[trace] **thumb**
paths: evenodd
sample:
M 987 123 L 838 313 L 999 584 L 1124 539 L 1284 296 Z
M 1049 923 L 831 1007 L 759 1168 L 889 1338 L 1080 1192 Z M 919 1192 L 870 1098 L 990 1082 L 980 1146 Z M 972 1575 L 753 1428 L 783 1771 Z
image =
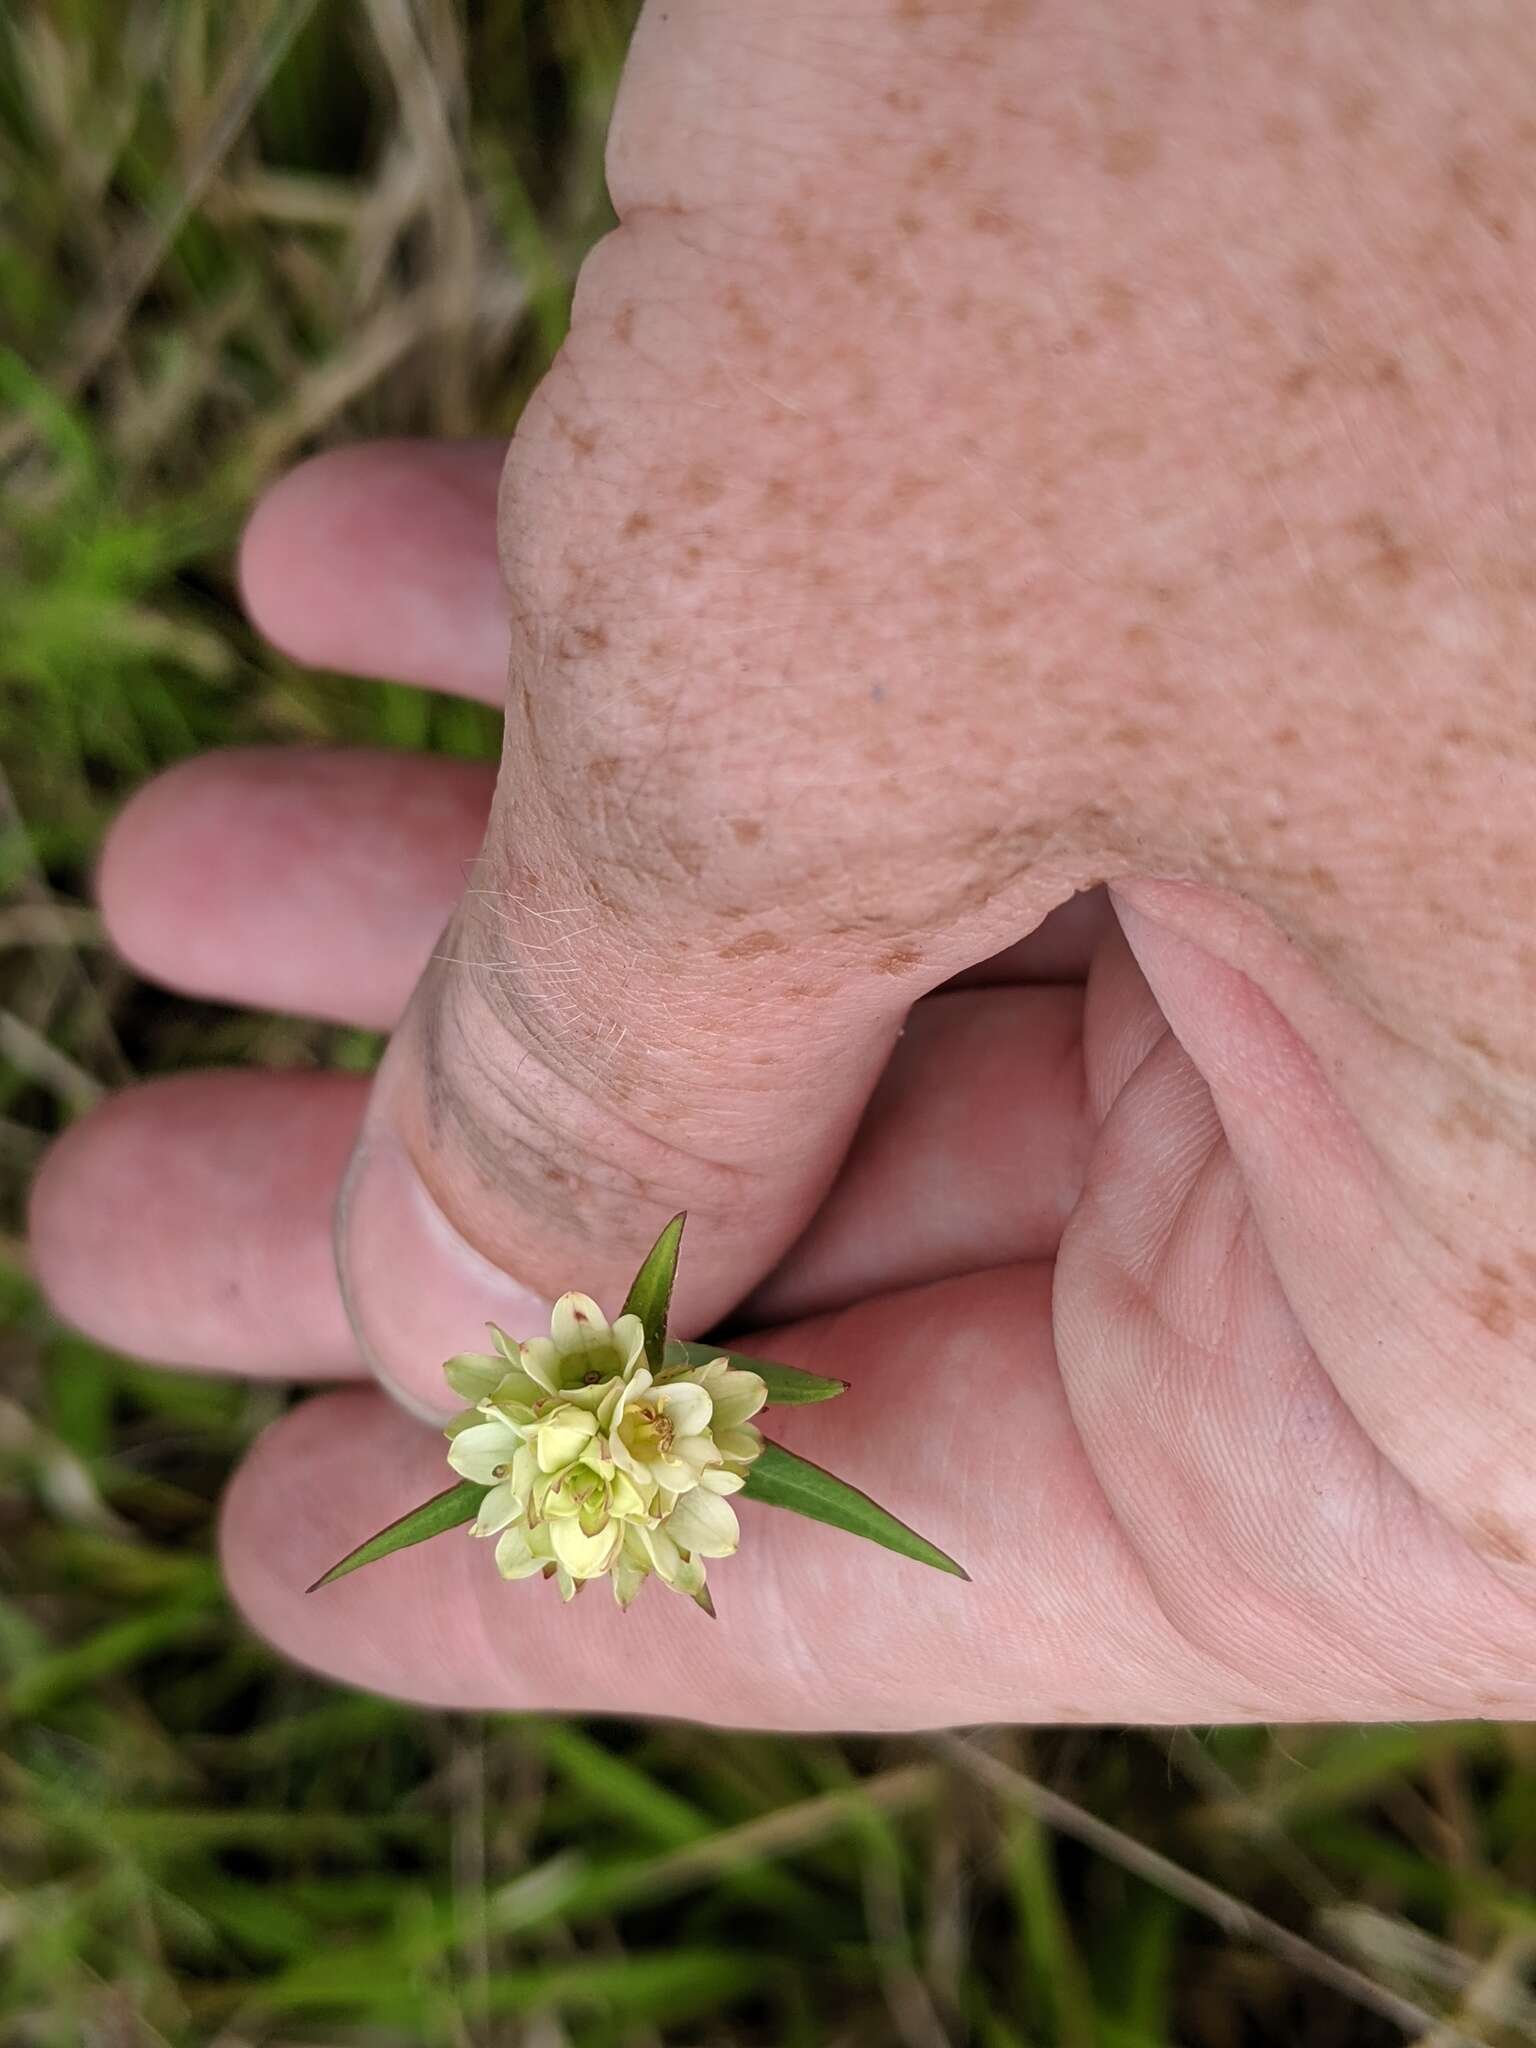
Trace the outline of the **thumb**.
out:
M 805 1226 L 831 1180 L 913 995 L 900 976 L 829 968 L 816 941 L 750 914 L 727 918 L 681 875 L 671 886 L 576 834 L 510 754 L 487 844 L 475 875 L 384 1059 L 337 1211 L 338 1264 L 349 1317 L 371 1368 L 412 1409 L 434 1415 L 447 1405 L 440 1363 L 456 1351 L 484 1348 L 489 1320 L 523 1336 L 545 1322 L 552 1297 L 572 1286 L 594 1294 L 612 1315 L 642 1255 L 670 1215 L 687 1208 L 691 1223 L 673 1311 L 678 1331 L 703 1331 L 765 1275 Z

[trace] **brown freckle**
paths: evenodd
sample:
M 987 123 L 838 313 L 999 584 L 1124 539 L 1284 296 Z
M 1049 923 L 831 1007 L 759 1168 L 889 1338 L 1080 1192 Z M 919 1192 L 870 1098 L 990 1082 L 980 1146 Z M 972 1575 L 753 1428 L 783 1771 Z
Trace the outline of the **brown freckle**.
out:
M 907 507 L 932 489 L 932 480 L 911 471 L 902 471 L 894 478 L 890 493 L 890 503 L 898 509 Z
M 1121 427 L 1105 429 L 1094 435 L 1088 444 L 1088 454 L 1113 460 L 1131 459 L 1144 453 L 1147 445 L 1146 436 L 1141 430 Z
M 1373 388 L 1387 390 L 1401 390 L 1407 386 L 1407 377 L 1400 359 L 1394 355 L 1388 354 L 1377 358 L 1366 371 L 1366 380 Z
M 677 642 L 665 635 L 653 637 L 647 644 L 646 653 L 649 660 L 663 662 L 672 659 L 678 652 Z
M 883 104 L 893 112 L 907 116 L 918 114 L 922 109 L 923 102 L 920 95 L 912 89 L 894 87 L 886 90 L 882 96 Z
M 1068 337 L 1069 348 L 1072 352 L 1081 353 L 1088 351 L 1094 346 L 1095 337 L 1090 327 L 1080 322 L 1070 330 Z
M 1400 588 L 1413 580 L 1414 564 L 1412 555 L 1388 520 L 1377 511 L 1352 522 L 1351 530 L 1360 536 L 1372 551 L 1365 568 L 1375 579 L 1391 588 Z
M 945 308 L 947 316 L 953 324 L 964 325 L 969 321 L 974 307 L 974 297 L 969 289 L 963 288 L 951 297 Z
M 1357 140 L 1374 125 L 1379 106 L 1376 96 L 1366 90 L 1355 90 L 1342 97 L 1336 107 L 1334 117 L 1335 132 L 1346 141 Z
M 1459 722 L 1450 724 L 1443 728 L 1441 736 L 1443 741 L 1447 746 L 1462 747 L 1474 745 L 1477 741 L 1477 736 L 1473 730 L 1464 724 Z
M 1274 730 L 1270 735 L 1270 744 L 1278 749 L 1285 750 L 1293 749 L 1300 744 L 1301 736 L 1297 727 L 1291 723 Z
M 1110 729 L 1108 736 L 1111 742 L 1129 749 L 1142 749 L 1152 740 L 1151 730 L 1144 724 L 1136 721 L 1124 721 Z
M 1525 1250 L 1521 1248 L 1517 1248 L 1514 1253 L 1515 1260 L 1527 1278 L 1536 1283 L 1536 1254 Z
M 598 443 L 596 434 L 592 430 L 582 427 L 573 427 L 562 420 L 562 428 L 569 443 L 577 456 L 584 459 L 591 456 L 596 450 Z
M 808 238 L 808 230 L 804 219 L 792 209 L 786 207 L 779 213 L 778 226 L 780 238 L 788 248 L 798 248 L 804 245 Z
M 876 963 L 873 971 L 880 974 L 895 976 L 905 974 L 920 965 L 923 957 L 921 951 L 912 945 L 906 944 L 892 948 Z
M 572 637 L 579 649 L 588 652 L 600 652 L 608 646 L 609 638 L 606 628 L 598 624 L 583 624 L 572 626 Z
M 1479 1272 L 1494 1286 L 1506 1287 L 1511 1284 L 1511 1277 L 1507 1269 L 1497 1262 L 1484 1259 L 1479 1262 Z
M 1148 593 L 1154 602 L 1160 606 L 1172 608 L 1184 600 L 1186 593 L 1180 585 L 1164 581 L 1148 584 Z
M 689 503 L 704 506 L 716 503 L 723 493 L 723 484 L 717 472 L 705 464 L 700 464 L 695 466 L 688 472 L 683 485 L 683 495 Z
M 1481 1142 L 1491 1142 L 1498 1134 L 1496 1125 L 1471 1098 L 1461 1098 L 1450 1112 L 1437 1120 L 1436 1128 L 1439 1135 L 1448 1140 L 1454 1140 L 1462 1135 L 1469 1136 Z
M 924 152 L 917 163 L 917 183 L 952 182 L 957 167 L 953 150 L 946 144 L 937 144 Z
M 1126 627 L 1122 635 L 1122 643 L 1129 648 L 1145 648 L 1155 644 L 1158 637 L 1153 628 L 1144 622 L 1138 621 Z
M 1145 129 L 1117 131 L 1106 138 L 1103 153 L 1103 168 L 1112 177 L 1127 179 L 1142 174 L 1155 164 L 1160 153 L 1160 145 L 1156 135 Z
M 802 982 L 785 985 L 781 992 L 787 999 L 798 1001 L 813 999 L 818 992 L 812 985 Z
M 654 523 L 652 516 L 640 509 L 629 514 L 621 529 L 621 538 L 628 540 L 635 539 L 652 530 Z
M 1293 275 L 1297 295 L 1310 304 L 1327 296 L 1339 283 L 1339 274 L 1335 262 L 1327 255 L 1317 255 L 1300 264 Z
M 786 942 L 772 931 L 758 931 L 743 936 L 718 949 L 718 958 L 729 960 L 751 960 L 775 953 L 781 953 L 788 950 Z
M 850 279 L 855 285 L 862 286 L 867 285 L 875 275 L 876 266 L 872 257 L 868 252 L 860 251 L 848 262 L 847 273 Z
M 976 232 L 994 236 L 1009 235 L 1015 224 L 1012 217 L 1006 210 L 995 205 L 982 205 L 972 210 L 970 224 Z
M 1462 207 L 1476 218 L 1499 240 L 1507 242 L 1513 238 L 1513 229 L 1507 216 L 1494 209 L 1489 195 L 1486 164 L 1480 152 L 1468 149 L 1456 152 L 1447 161 L 1446 174 L 1453 194 Z
M 1275 387 L 1282 399 L 1291 400 L 1304 397 L 1320 373 L 1322 366 L 1316 362 L 1304 362 L 1296 365 L 1282 375 Z
M 1340 895 L 1340 886 L 1337 878 L 1331 870 L 1320 864 L 1313 864 L 1304 871 L 1304 878 L 1320 895 L 1334 897 Z
M 587 773 L 590 780 L 600 785 L 605 786 L 612 784 L 621 770 L 622 762 L 618 757 L 612 756 L 595 757 L 588 765 Z
M 1455 1034 L 1456 1042 L 1467 1050 L 1473 1052 L 1495 1064 L 1502 1064 L 1502 1058 L 1481 1028 L 1467 1027 L 1458 1030 Z
M 1525 1563 L 1531 1561 L 1528 1548 L 1507 1518 L 1492 1509 L 1477 1511 L 1471 1519 L 1479 1538 L 1476 1547 L 1484 1554 L 1508 1563 Z
M 1302 132 L 1296 121 L 1289 116 L 1273 114 L 1264 118 L 1261 131 L 1265 140 L 1275 147 L 1288 149 L 1296 147 L 1302 139 Z
M 688 569 L 695 570 L 702 562 L 704 558 L 704 549 L 699 545 L 693 542 L 683 549 L 682 560 Z
M 1100 282 L 1097 293 L 1099 310 L 1102 318 L 1110 325 L 1122 328 L 1132 325 L 1137 315 L 1137 296 L 1133 289 L 1122 281 L 1111 278 Z
M 764 834 L 764 824 L 758 819 L 742 817 L 729 820 L 730 831 L 740 845 L 751 845 L 760 842 Z
M 632 340 L 636 310 L 634 303 L 630 302 L 621 307 L 614 320 L 614 337 L 622 344 L 627 344 Z
M 924 226 L 924 222 L 921 216 L 911 209 L 903 209 L 896 214 L 894 222 L 897 232 L 905 238 L 910 239 L 918 235 Z
M 731 285 L 724 294 L 722 302 L 725 308 L 734 318 L 743 337 L 756 346 L 765 347 L 770 339 L 770 332 L 762 317 L 739 286 Z

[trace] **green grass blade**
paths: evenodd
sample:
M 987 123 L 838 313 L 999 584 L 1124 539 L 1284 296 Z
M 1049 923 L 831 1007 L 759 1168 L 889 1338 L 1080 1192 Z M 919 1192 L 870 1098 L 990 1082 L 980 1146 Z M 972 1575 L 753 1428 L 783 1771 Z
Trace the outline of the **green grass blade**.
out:
M 784 1508 L 874 1542 L 904 1556 L 969 1581 L 969 1575 L 959 1563 L 897 1519 L 868 1496 L 818 1466 L 770 1442 L 750 1469 L 743 1497 Z
M 472 1521 L 488 1488 L 475 1482 L 463 1481 L 426 1501 L 371 1537 L 329 1569 L 306 1590 L 311 1593 L 365 1565 Z
M 684 1211 L 669 1222 L 644 1260 L 626 1297 L 622 1313 L 639 1315 L 644 1328 L 646 1356 L 653 1370 L 660 1370 L 665 1357 L 667 1324 L 681 1238 L 686 1219 Z
M 849 1382 L 810 1373 L 793 1367 L 728 1350 L 719 1345 L 673 1340 L 667 1345 L 667 1363 L 701 1366 L 724 1356 L 734 1368 L 756 1374 L 767 1385 L 769 1405 L 797 1405 L 829 1400 L 847 1391 Z

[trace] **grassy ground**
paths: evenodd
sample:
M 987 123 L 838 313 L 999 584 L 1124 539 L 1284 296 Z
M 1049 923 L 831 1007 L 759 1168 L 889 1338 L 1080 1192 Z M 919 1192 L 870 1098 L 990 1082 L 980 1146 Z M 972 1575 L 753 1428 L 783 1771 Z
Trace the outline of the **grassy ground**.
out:
M 1234 2048 L 1247 2043 L 1536 2042 L 1536 1731 L 1492 1728 L 989 1735 L 971 1744 L 784 1742 L 617 1724 L 435 1717 L 333 1692 L 279 1665 L 230 1618 L 208 1556 L 220 1478 L 285 1396 L 132 1366 L 52 1325 L 28 1284 L 20 1192 L 47 1136 L 128 1075 L 222 1060 L 366 1064 L 366 1038 L 174 1001 L 134 983 L 102 950 L 88 900 L 92 849 L 120 796 L 157 766 L 210 742 L 325 736 L 480 752 L 493 736 L 478 710 L 299 672 L 253 642 L 231 602 L 229 544 L 258 481 L 312 445 L 377 432 L 505 429 L 560 336 L 572 268 L 605 219 L 598 151 L 628 11 L 605 0 L 39 0 L 18 0 L 0 26 L 0 1394 L 0 2042 L 51 2048 L 279 2044 L 854 2048 L 859 2044 Z

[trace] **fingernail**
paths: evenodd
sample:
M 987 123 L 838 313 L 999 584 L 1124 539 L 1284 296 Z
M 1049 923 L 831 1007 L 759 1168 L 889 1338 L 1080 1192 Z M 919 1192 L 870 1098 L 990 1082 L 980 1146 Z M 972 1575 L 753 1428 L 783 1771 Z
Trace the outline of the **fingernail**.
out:
M 456 1353 L 489 1349 L 488 1323 L 495 1322 L 516 1339 L 548 1328 L 549 1302 L 510 1278 L 463 1241 L 428 1192 L 402 1144 L 381 1131 L 364 1137 L 349 1166 L 336 1213 L 336 1256 L 343 1298 L 361 1352 L 385 1388 L 414 1414 L 435 1421 L 460 1406 L 442 1376 L 442 1363 Z

